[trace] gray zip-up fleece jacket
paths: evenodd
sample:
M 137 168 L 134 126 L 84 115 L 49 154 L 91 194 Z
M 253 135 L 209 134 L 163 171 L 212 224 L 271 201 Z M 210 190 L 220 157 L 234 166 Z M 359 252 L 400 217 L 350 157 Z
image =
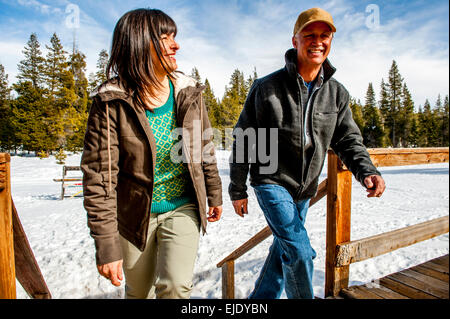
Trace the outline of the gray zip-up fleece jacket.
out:
M 372 175 L 381 175 L 372 162 L 363 141 L 360 131 L 353 119 L 349 103 L 350 95 L 343 85 L 332 77 L 336 70 L 327 59 L 322 66 L 323 78 L 318 79 L 319 83 L 318 89 L 313 90 L 308 103 L 308 89 L 298 75 L 297 68 L 297 53 L 295 49 L 289 49 L 285 55 L 286 67 L 255 81 L 249 92 L 242 112 L 235 127 L 244 130 L 251 128 L 256 129 L 257 142 L 264 137 L 268 146 L 270 138 L 270 127 L 278 130 L 278 141 L 276 145 L 278 151 L 277 162 L 276 170 L 268 174 L 263 171 L 269 165 L 260 158 L 249 158 L 249 143 L 237 143 L 236 137 L 233 144 L 233 151 L 230 161 L 230 176 L 229 193 L 231 200 L 247 198 L 246 178 L 250 169 L 250 184 L 278 184 L 285 187 L 290 193 L 295 201 L 311 198 L 317 193 L 318 179 L 323 167 L 327 149 L 332 148 L 361 184 L 366 177 Z M 306 150 L 304 143 L 305 126 L 305 115 L 309 122 L 312 145 Z M 240 151 L 245 154 L 243 163 L 238 162 Z M 309 116 L 303 111 L 307 108 Z M 266 128 L 265 132 L 257 129 Z M 258 148 L 258 142 L 253 146 Z

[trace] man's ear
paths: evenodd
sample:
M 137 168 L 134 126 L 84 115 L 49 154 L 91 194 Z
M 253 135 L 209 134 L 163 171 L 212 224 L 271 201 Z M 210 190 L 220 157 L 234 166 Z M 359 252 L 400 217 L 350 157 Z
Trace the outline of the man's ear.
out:
M 297 48 L 297 41 L 298 41 L 296 36 L 295 34 L 292 38 L 292 44 L 294 48 Z

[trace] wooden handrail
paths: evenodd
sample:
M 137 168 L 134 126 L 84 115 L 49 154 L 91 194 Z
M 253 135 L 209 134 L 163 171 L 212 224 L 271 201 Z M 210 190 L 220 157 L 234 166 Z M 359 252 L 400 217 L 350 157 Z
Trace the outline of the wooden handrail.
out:
M 367 150 L 370 155 L 385 154 L 421 154 L 440 153 L 444 153 L 448 154 L 449 152 L 449 147 L 440 147 L 428 148 L 424 147 L 426 148 L 368 148 Z
M 230 254 L 218 263 L 217 266 L 219 268 L 223 266 L 226 262 L 237 259 L 266 239 L 273 233 L 267 225 L 259 232 L 236 249 Z M 327 191 L 327 180 L 325 179 L 319 184 L 317 193 L 315 197 L 310 200 L 310 206 L 314 205 L 317 202 L 326 195 Z
M 430 239 L 449 232 L 449 216 L 444 216 L 429 221 L 373 236 L 337 245 L 336 250 L 336 266 L 340 267 L 371 258 L 426 240 Z
M 409 148 L 389 149 L 367 149 L 370 155 L 373 163 L 376 167 L 399 166 L 411 165 L 426 164 L 449 162 L 449 148 L 441 147 L 443 148 L 419 148 L 413 149 Z

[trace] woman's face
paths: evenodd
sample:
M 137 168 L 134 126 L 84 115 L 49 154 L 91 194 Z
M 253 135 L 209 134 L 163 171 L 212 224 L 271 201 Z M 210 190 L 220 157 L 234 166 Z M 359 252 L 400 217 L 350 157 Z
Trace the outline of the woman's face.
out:
M 175 56 L 178 49 L 180 48 L 178 44 L 175 40 L 175 36 L 173 32 L 172 34 L 163 34 L 160 39 L 160 45 L 162 57 L 161 57 L 165 63 L 167 70 L 170 73 L 174 71 L 178 68 Z M 152 61 L 158 74 L 162 74 L 166 73 L 159 60 L 155 50 L 151 50 L 152 57 Z

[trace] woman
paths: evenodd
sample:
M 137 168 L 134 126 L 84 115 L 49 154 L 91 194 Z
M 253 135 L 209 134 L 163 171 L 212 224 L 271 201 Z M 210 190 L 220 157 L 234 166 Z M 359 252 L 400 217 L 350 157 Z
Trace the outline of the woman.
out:
M 210 125 L 202 97 L 203 88 L 195 80 L 176 71 L 177 67 L 175 56 L 179 46 L 175 41 L 177 27 L 173 20 L 160 10 L 138 9 L 126 13 L 118 22 L 114 31 L 110 59 L 107 69 L 108 80 L 98 88 L 94 95 L 88 121 L 81 166 L 83 172 L 84 206 L 88 214 L 88 225 L 96 246 L 96 261 L 99 273 L 111 281 L 113 285 L 119 286 L 124 268 L 126 298 L 189 298 L 192 288 L 193 269 L 198 248 L 200 228 L 205 232 L 207 221 L 214 222 L 220 219 L 222 211 L 222 187 L 210 138 L 206 139 L 194 131 L 209 129 Z M 178 137 L 170 133 L 178 127 L 184 132 Z M 210 208 L 206 217 L 206 200 Z

